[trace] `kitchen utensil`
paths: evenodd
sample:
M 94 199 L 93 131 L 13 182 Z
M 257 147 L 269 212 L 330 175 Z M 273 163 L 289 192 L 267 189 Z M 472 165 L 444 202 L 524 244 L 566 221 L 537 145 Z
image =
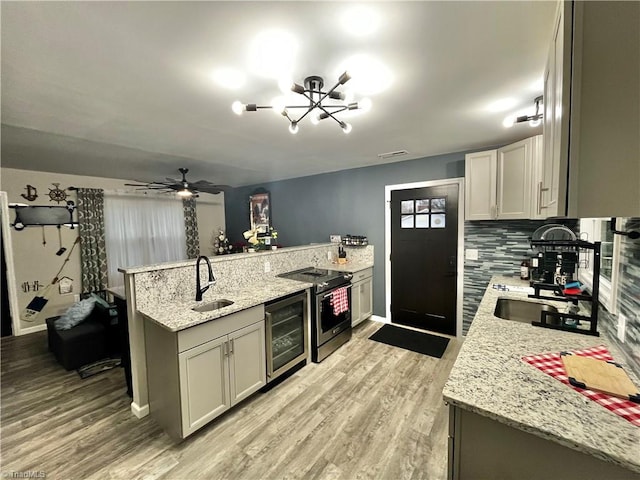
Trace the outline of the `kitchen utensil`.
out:
M 57 256 L 61 256 L 66 250 L 66 248 L 62 246 L 61 227 L 61 225 L 57 225 L 59 242 L 59 249 L 56 253 Z
M 569 381 L 573 386 L 603 392 L 613 396 L 630 400 L 640 404 L 640 390 L 635 386 L 621 366 L 614 362 L 585 357 L 573 354 L 569 352 L 561 352 L 561 356 Z

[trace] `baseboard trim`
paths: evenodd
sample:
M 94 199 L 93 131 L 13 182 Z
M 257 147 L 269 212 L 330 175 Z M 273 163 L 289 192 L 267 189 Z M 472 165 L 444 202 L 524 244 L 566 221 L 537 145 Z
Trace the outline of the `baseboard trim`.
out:
M 47 329 L 47 328 L 46 324 L 41 324 L 39 325 L 38 325 L 26 328 L 21 328 L 19 333 L 17 335 L 19 336 L 39 332 Z
M 133 415 L 140 419 L 145 417 L 149 415 L 149 407 L 148 403 L 147 405 L 139 406 L 137 403 L 133 402 L 131 404 L 131 411 Z
M 390 322 L 386 317 L 376 316 L 378 315 L 373 315 L 369 318 L 373 321 L 375 321 L 381 323 L 390 323 Z

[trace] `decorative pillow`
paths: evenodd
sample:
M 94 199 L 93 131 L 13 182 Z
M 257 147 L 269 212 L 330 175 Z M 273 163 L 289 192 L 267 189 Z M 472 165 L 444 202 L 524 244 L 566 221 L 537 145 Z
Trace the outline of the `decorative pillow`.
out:
M 94 293 L 90 293 L 90 297 L 95 299 L 96 304 L 98 304 L 107 309 L 111 307 L 107 301 L 105 300 L 100 296 Z
M 89 297 L 74 304 L 58 319 L 54 323 L 55 328 L 58 330 L 68 330 L 74 327 L 86 319 L 92 312 L 96 302 L 95 298 Z

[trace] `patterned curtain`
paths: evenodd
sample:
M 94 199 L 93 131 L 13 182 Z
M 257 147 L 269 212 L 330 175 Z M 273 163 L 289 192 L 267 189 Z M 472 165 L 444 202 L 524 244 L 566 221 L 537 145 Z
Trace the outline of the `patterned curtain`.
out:
M 79 188 L 77 192 L 78 202 L 77 207 L 79 227 L 81 259 L 82 285 L 82 293 L 103 291 L 108 287 L 108 273 L 104 224 L 104 192 L 100 189 L 91 189 Z
M 196 212 L 196 202 L 194 197 L 183 198 L 184 217 L 185 225 L 187 258 L 197 258 L 200 252 L 199 245 L 199 240 L 197 219 Z

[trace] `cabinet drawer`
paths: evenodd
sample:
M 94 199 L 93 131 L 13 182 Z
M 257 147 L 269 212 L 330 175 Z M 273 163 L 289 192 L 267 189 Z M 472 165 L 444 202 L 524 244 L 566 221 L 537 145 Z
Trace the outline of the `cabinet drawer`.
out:
M 178 332 L 178 353 L 195 347 L 213 339 L 243 328 L 256 322 L 264 319 L 264 305 L 260 305 L 216 319 L 207 322 Z
M 355 283 L 362 280 L 367 278 L 372 277 L 373 268 L 367 268 L 367 269 L 357 272 L 353 274 L 352 283 Z

